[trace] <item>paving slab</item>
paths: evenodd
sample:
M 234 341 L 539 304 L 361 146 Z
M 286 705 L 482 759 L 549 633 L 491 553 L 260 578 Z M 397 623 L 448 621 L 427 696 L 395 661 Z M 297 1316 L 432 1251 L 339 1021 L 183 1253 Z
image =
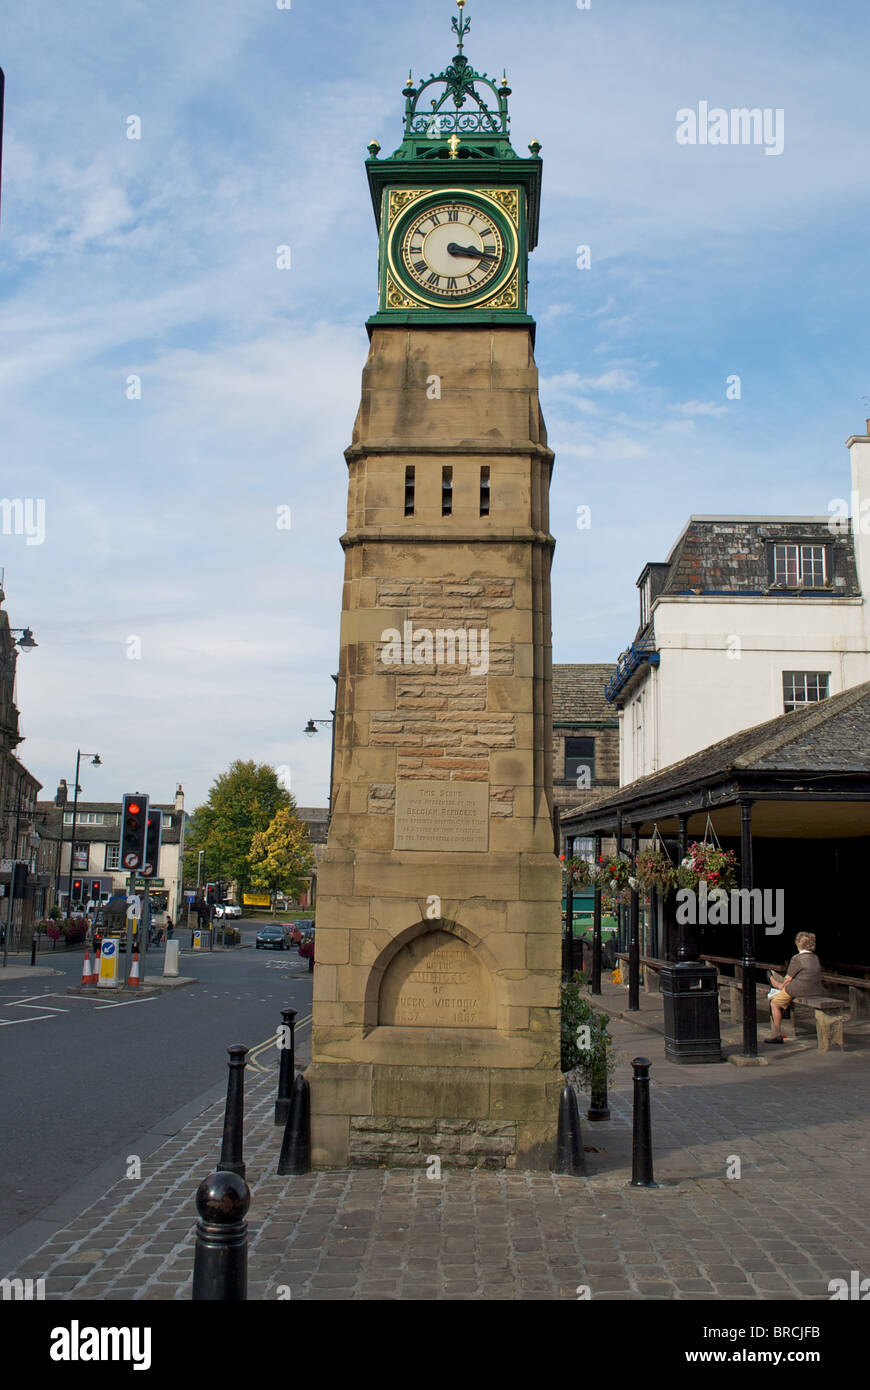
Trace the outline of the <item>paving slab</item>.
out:
M 579 1288 L 600 1300 L 828 1299 L 831 1279 L 870 1275 L 870 1195 L 864 1180 L 870 1154 L 870 1049 L 859 1034 L 845 1052 L 821 1054 L 812 1048 L 759 1069 L 678 1065 L 666 1061 L 655 1000 L 634 1017 L 617 1018 L 623 998 L 612 986 L 597 1003 L 612 1011 L 611 1031 L 619 1060 L 607 1121 L 584 1125 L 588 1178 L 442 1167 L 441 1179 L 429 1178 L 427 1168 L 334 1170 L 281 1179 L 276 1172 L 282 1132 L 273 1123 L 276 1076 L 248 1069 L 245 1156 L 252 1201 L 249 1222 L 250 1298 L 318 1300 L 577 1300 Z M 0 1274 L 46 1279 L 47 1299 L 188 1300 L 191 1289 L 196 1186 L 217 1165 L 223 1121 L 223 1096 L 217 1092 L 144 1145 L 141 1181 L 116 1181 L 33 1253 Z M 632 1090 L 630 1060 L 640 1054 L 652 1059 L 651 1094 L 656 1190 L 631 1189 Z

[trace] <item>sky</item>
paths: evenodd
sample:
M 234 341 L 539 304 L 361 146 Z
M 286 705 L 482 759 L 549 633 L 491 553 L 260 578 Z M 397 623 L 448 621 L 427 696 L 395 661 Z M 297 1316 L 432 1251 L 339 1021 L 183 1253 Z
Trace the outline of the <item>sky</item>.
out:
M 0 496 L 32 501 L 30 536 L 2 521 L 0 564 L 10 623 L 32 628 L 39 646 L 17 662 L 23 760 L 51 793 L 61 775 L 71 782 L 77 749 L 101 754 L 102 768 L 85 767 L 83 798 L 104 801 L 136 789 L 168 801 L 181 781 L 191 810 L 236 757 L 280 766 L 300 806 L 327 804 L 330 730 L 304 738 L 307 719 L 329 719 L 337 661 L 346 503 L 346 463 L 377 290 L 377 239 L 363 164 L 373 137 L 388 156 L 400 143 L 405 78 L 439 72 L 455 54 L 451 0 L 175 0 L 171 7 L 138 0 L 38 0 L 6 8 L 0 42 L 6 97 L 0 224 Z M 513 148 L 542 142 L 543 198 L 540 240 L 529 267 L 542 405 L 556 459 L 551 496 L 554 661 L 614 662 L 637 628 L 637 578 L 647 560 L 663 560 L 691 513 L 827 515 L 830 499 L 849 495 L 847 439 L 870 417 L 868 202 L 870 10 L 864 0 L 737 0 L 717 7 L 684 0 L 469 0 L 466 54 L 478 69 L 510 77 Z M 678 111 L 768 109 L 783 146 L 678 143 Z M 291 247 L 290 268 L 278 268 L 277 247 Z

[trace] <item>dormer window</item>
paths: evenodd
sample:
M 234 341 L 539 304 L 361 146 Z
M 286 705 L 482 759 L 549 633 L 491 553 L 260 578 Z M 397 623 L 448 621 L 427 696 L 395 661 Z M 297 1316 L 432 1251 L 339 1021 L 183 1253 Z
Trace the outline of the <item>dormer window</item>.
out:
M 829 571 L 828 547 L 824 544 L 801 543 L 781 544 L 773 545 L 773 582 L 776 586 L 790 588 L 824 588 L 829 582 Z
M 650 616 L 651 577 L 647 575 L 643 582 L 639 587 L 640 599 L 640 625 L 641 629 L 645 628 L 649 622 Z

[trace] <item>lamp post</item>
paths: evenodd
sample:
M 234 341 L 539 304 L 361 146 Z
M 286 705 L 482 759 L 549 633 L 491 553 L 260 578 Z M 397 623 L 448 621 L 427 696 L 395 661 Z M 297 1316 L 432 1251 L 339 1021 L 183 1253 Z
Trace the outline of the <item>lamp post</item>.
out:
M 309 719 L 303 732 L 309 737 L 315 736 L 318 732 L 317 725 L 327 725 L 331 727 L 331 746 L 330 769 L 329 798 L 328 805 L 329 817 L 331 821 L 333 794 L 334 758 L 335 744 L 335 713 L 333 709 L 331 719 Z
M 8 910 L 3 941 L 3 967 L 6 968 L 8 960 L 9 942 L 13 930 L 14 908 L 15 904 L 18 863 L 18 847 L 20 816 L 21 795 L 23 780 L 23 775 L 19 775 L 16 792 L 15 813 L 15 824 L 11 857 L 12 870 L 10 876 L 10 891 L 8 901 Z
M 13 922 L 18 862 L 18 844 L 20 821 L 21 793 L 24 776 L 23 771 L 19 775 L 16 794 L 14 839 L 12 850 L 9 903 L 3 947 L 3 967 L 7 966 L 9 941 L 13 928 Z M 10 636 L 18 635 L 15 643 L 22 652 L 30 652 L 38 645 L 34 639 L 32 629 L 9 627 Z M 0 135 L 2 135 L 2 73 L 0 73 Z
M 77 750 L 76 767 L 74 786 L 74 798 L 70 842 L 70 865 L 68 878 L 67 907 L 71 906 L 71 895 L 74 867 L 73 863 L 75 851 L 75 842 L 74 838 L 77 818 L 77 806 L 79 790 L 79 777 L 80 765 L 82 757 L 90 757 L 92 766 L 98 767 L 102 765 L 99 754 L 82 753 L 81 749 Z

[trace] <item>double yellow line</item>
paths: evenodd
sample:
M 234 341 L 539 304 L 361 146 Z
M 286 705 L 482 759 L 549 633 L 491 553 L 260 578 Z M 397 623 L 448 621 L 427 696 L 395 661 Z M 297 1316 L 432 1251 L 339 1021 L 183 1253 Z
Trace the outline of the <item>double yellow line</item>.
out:
M 269 1065 L 263 1065 L 262 1059 L 271 1050 L 277 1051 L 277 1031 L 250 1050 L 247 1056 L 247 1065 L 257 1071 L 271 1074 L 274 1069 L 274 1061 Z M 313 1015 L 310 1013 L 295 1021 L 295 1036 L 297 1041 L 301 1030 L 311 1023 Z

